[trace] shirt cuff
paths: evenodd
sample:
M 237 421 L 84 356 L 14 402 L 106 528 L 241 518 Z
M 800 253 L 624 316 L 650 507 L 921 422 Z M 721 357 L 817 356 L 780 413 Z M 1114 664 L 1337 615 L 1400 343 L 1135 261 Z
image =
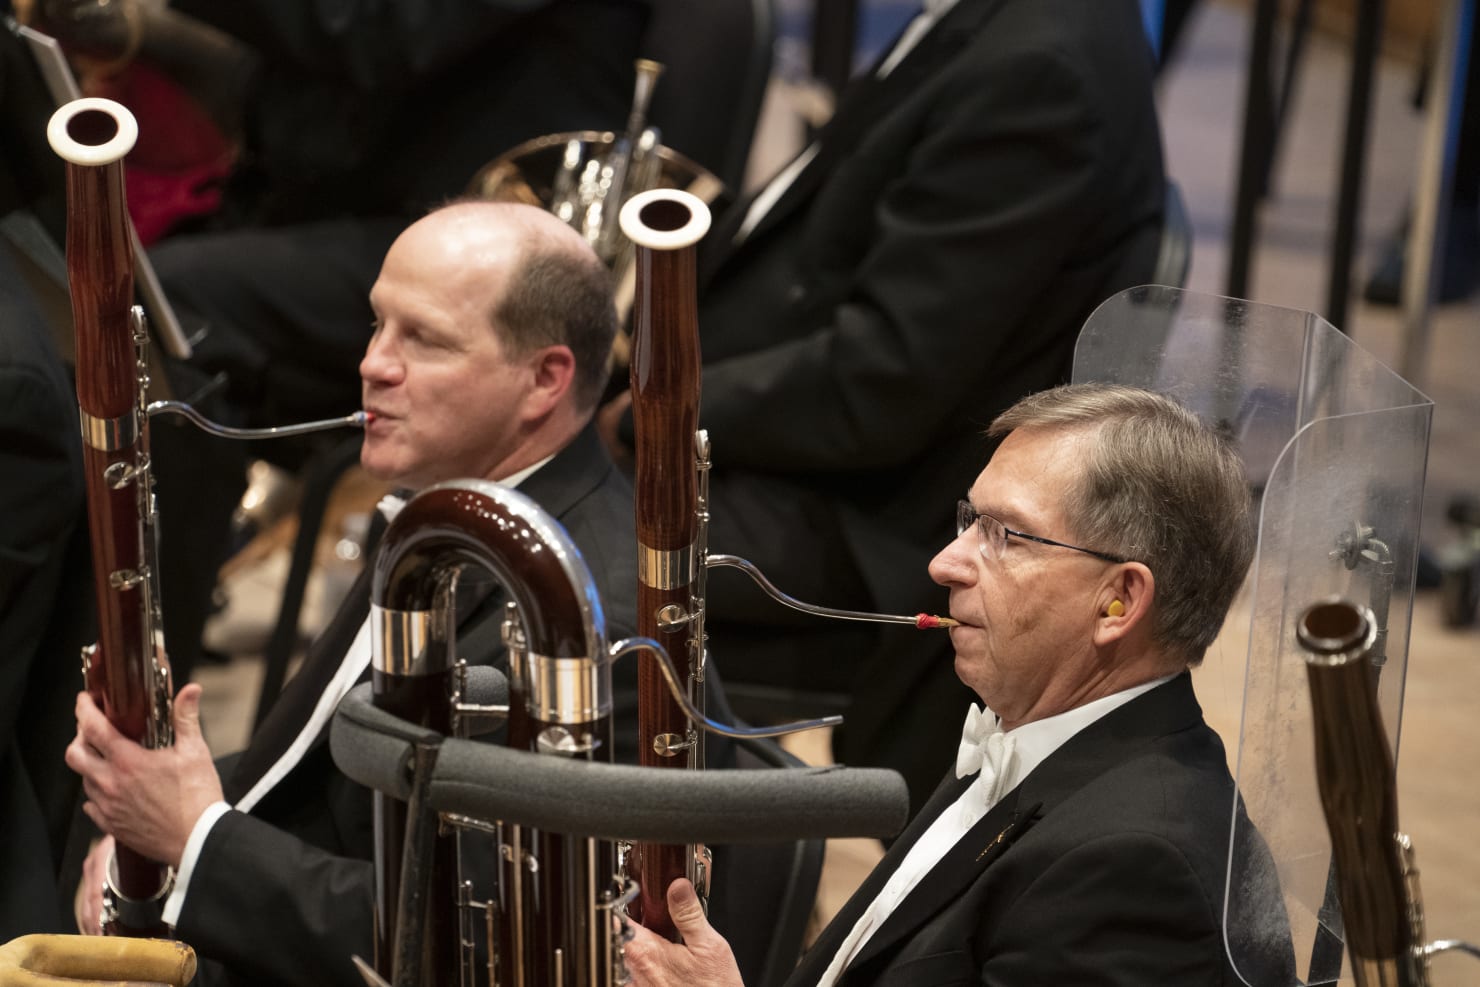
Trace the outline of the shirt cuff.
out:
M 223 801 L 217 801 L 208 806 L 197 820 L 186 843 L 176 875 L 172 892 L 166 900 L 162 917 L 164 922 L 172 928 L 176 926 L 182 911 L 195 865 L 211 830 L 219 818 L 231 810 L 231 806 Z

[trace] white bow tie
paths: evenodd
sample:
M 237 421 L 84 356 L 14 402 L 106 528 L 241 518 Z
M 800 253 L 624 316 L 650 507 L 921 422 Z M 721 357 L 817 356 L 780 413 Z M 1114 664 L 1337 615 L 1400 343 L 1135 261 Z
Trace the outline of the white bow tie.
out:
M 979 790 L 988 807 L 995 804 L 1004 792 L 1003 783 L 1011 773 L 1015 758 L 1016 738 L 1004 735 L 997 715 L 972 703 L 966 717 L 956 761 L 956 778 L 962 778 L 981 772 L 973 787 Z

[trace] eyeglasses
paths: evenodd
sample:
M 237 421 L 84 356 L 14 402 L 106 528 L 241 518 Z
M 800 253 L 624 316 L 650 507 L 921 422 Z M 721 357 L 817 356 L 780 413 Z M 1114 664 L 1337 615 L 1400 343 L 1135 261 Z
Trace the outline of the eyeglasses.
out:
M 1114 563 L 1123 563 L 1129 561 L 1122 557 L 1077 546 L 1011 529 L 992 516 L 978 511 L 965 499 L 958 501 L 956 530 L 958 537 L 974 524 L 978 527 L 979 549 L 984 557 L 991 561 L 999 561 L 1004 555 L 1008 538 L 1013 537 L 1046 545 L 1066 548 Z

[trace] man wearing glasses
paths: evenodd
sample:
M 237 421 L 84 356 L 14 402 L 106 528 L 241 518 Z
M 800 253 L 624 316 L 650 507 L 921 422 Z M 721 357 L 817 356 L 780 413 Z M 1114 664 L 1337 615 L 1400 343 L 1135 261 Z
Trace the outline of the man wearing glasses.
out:
M 954 766 L 926 806 L 803 959 L 791 985 L 956 984 L 1293 984 L 1293 962 L 1277 879 L 1263 846 L 1241 846 L 1236 881 L 1227 882 L 1230 822 L 1237 801 L 1221 741 L 1203 720 L 1188 674 L 1214 639 L 1253 555 L 1253 529 L 1246 481 L 1236 453 L 1191 414 L 1166 398 L 1128 388 L 1080 384 L 1024 398 L 996 419 L 988 432 L 1003 441 L 957 509 L 957 536 L 930 563 L 931 578 L 949 589 L 956 674 L 989 708 L 970 707 Z M 738 985 L 725 941 L 706 923 L 685 881 L 668 892 L 685 945 L 678 947 L 641 932 L 625 953 L 638 985 Z M 1224 886 L 1233 887 L 1224 948 Z

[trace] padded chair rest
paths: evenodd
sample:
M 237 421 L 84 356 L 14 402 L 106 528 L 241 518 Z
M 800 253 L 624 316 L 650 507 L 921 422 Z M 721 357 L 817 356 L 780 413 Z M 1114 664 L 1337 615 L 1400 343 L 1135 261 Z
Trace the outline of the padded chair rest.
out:
M 894 771 L 837 767 L 764 770 L 685 771 L 653 769 L 570 760 L 454 738 L 442 738 L 428 797 L 431 808 L 586 837 L 668 843 L 774 843 L 821 837 L 891 837 L 903 829 L 909 802 L 903 779 Z M 336 763 L 351 779 L 404 800 L 411 790 L 408 768 L 413 743 L 429 740 L 426 732 L 371 705 L 369 684 L 361 684 L 344 697 L 335 715 L 330 744 Z

